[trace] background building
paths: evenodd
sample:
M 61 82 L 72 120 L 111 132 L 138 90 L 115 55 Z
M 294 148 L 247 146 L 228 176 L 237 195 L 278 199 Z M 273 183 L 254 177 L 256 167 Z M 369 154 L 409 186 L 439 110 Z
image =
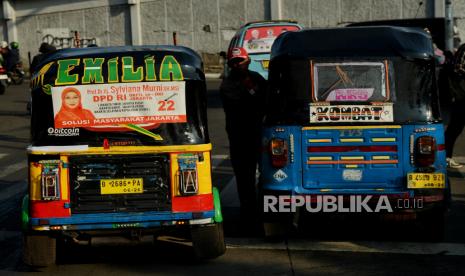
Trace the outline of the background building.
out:
M 0 15 L 0 27 L 5 41 L 19 41 L 23 59 L 27 58 L 28 51 L 35 56 L 42 41 L 52 43 L 58 48 L 73 47 L 75 40 L 74 33 L 78 32 L 84 46 L 95 43 L 102 46 L 157 44 L 172 44 L 173 32 L 176 32 L 178 44 L 190 47 L 202 54 L 206 64 L 214 68 L 218 61 L 218 52 L 226 49 L 230 39 L 241 25 L 250 21 L 276 19 L 294 19 L 306 27 L 326 27 L 343 26 L 349 23 L 372 20 L 416 18 L 445 17 L 445 0 L 269 0 L 3 0 Z M 453 12 L 461 39 L 465 42 L 465 0 L 452 0 Z

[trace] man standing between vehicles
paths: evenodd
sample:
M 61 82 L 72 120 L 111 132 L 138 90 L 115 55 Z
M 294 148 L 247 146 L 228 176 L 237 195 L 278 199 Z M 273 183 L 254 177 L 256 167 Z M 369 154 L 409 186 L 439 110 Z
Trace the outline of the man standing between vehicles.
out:
M 228 60 L 228 65 L 231 69 L 230 74 L 222 80 L 220 91 L 226 118 L 226 129 L 228 136 L 230 147 L 230 156 L 233 169 L 235 174 L 241 209 L 241 218 L 252 222 L 256 217 L 257 212 L 256 183 L 256 170 L 259 158 L 261 141 L 261 131 L 263 115 L 264 97 L 266 86 L 266 80 L 258 73 L 247 70 L 251 61 L 245 49 L 243 48 L 235 48 L 229 53 Z
M 450 121 L 445 132 L 445 141 L 447 166 L 450 168 L 461 168 L 463 165 L 452 159 L 454 145 L 456 140 L 463 130 L 465 123 L 465 44 L 462 44 L 456 52 L 453 61 L 453 70 L 449 76 L 449 88 L 452 99 L 452 104 L 450 117 Z

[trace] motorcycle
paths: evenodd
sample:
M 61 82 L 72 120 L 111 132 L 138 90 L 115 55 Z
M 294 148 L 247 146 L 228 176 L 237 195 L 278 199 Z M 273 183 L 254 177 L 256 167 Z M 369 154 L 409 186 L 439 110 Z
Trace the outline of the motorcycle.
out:
M 4 67 L 0 65 L 0 95 L 4 93 L 9 83 L 9 77 L 5 68 L 6 67 Z
M 19 85 L 23 83 L 25 74 L 24 70 L 22 68 L 22 63 L 17 63 L 11 72 L 8 72 L 8 75 L 10 79 L 12 84 Z

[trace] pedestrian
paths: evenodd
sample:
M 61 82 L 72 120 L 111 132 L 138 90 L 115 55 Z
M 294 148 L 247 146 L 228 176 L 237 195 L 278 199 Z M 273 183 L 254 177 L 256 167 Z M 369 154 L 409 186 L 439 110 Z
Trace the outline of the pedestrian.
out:
M 35 55 L 31 63 L 30 69 L 30 73 L 31 75 L 39 68 L 35 68 L 39 65 L 46 55 L 55 51 L 56 51 L 56 47 L 45 42 L 44 42 L 40 45 L 39 50 L 39 54 Z
M 451 96 L 451 110 L 450 121 L 445 132 L 445 142 L 447 166 L 450 168 L 461 168 L 463 165 L 453 159 L 453 150 L 456 140 L 461 133 L 465 125 L 465 44 L 462 44 L 458 49 L 454 55 L 453 62 L 453 70 L 449 76 L 449 89 Z
M 220 92 L 226 119 L 226 131 L 228 136 L 230 149 L 230 156 L 232 165 L 236 179 L 238 193 L 241 206 L 241 218 L 248 221 L 256 219 L 257 212 L 256 171 L 259 158 L 261 141 L 261 131 L 263 115 L 264 97 L 266 86 L 266 81 L 260 74 L 249 70 L 248 68 L 251 61 L 245 49 L 243 48 L 235 48 L 229 53 L 228 64 L 231 70 L 227 77 L 224 78 L 220 87 Z

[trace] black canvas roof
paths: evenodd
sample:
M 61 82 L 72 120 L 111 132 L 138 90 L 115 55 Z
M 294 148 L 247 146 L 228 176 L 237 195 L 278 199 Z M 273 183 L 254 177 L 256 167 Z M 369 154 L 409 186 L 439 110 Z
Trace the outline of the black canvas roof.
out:
M 185 80 L 194 79 L 203 79 L 203 74 L 199 74 L 203 71 L 203 66 L 201 58 L 195 51 L 189 48 L 181 46 L 165 45 L 144 45 L 142 46 L 124 46 L 102 47 L 74 48 L 61 49 L 48 55 L 41 63 L 39 67 L 42 65 L 55 60 L 86 57 L 104 57 L 111 58 L 117 56 L 131 55 L 134 56 L 159 55 L 157 56 L 171 55 L 175 56 L 182 68 Z
M 433 57 L 433 48 L 431 38 L 429 34 L 421 29 L 417 28 L 398 27 L 390 26 L 370 26 L 366 27 L 353 27 L 318 29 L 310 29 L 294 32 L 288 32 L 283 34 L 277 38 L 273 45 L 271 55 L 271 59 L 281 56 L 285 56 L 298 58 L 355 57 L 402 57 L 408 59 L 429 59 Z

